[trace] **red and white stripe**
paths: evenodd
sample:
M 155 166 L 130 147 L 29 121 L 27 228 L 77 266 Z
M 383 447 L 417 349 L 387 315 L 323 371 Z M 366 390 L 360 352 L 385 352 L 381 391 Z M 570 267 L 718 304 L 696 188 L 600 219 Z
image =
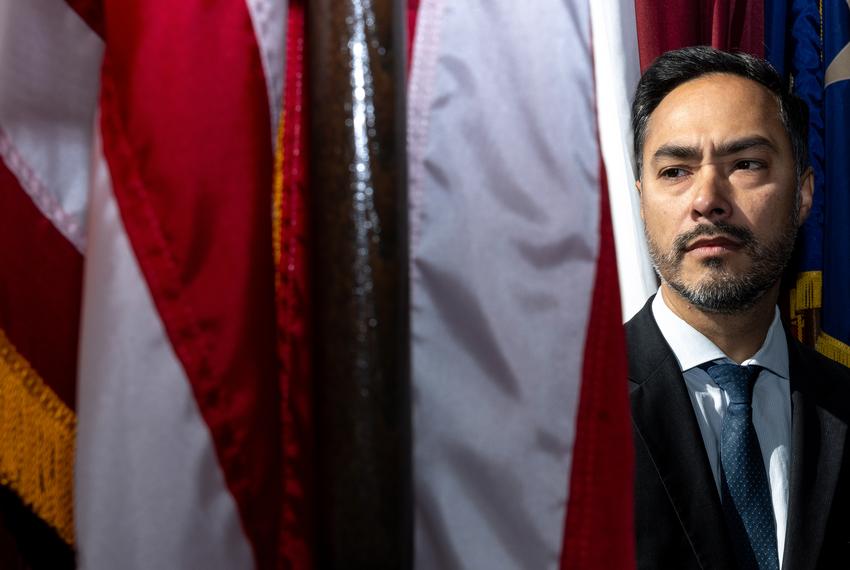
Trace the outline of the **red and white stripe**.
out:
M 20 226 L 3 225 L 22 244 L 3 248 L 4 271 L 21 269 L 20 279 L 11 279 L 10 337 L 67 404 L 74 406 L 74 379 L 78 382 L 78 431 L 75 498 L 78 559 L 82 568 L 242 568 L 274 565 L 279 519 L 279 432 L 270 218 L 273 143 L 282 95 L 285 0 L 231 0 L 227 2 L 65 2 L 58 0 L 11 0 L 0 9 L 0 85 L 0 153 L 3 159 L 4 216 L 18 214 Z M 27 261 L 15 251 L 43 254 Z M 72 347 L 66 358 L 60 352 L 65 343 Z M 82 296 L 82 326 L 76 334 Z M 75 372 L 79 337 L 79 374 Z
M 415 551 L 417 568 L 607 568 L 632 561 L 630 462 L 630 436 L 625 386 L 625 354 L 606 192 L 597 134 L 597 108 L 590 6 L 586 0 L 550 1 L 528 6 L 509 1 L 451 2 L 423 0 L 418 17 L 408 99 L 410 184 L 412 361 L 414 404 Z
M 106 47 L 101 83 L 99 138 L 91 205 L 81 336 L 76 504 L 79 557 L 85 568 L 141 568 L 164 567 L 242 568 L 275 565 L 280 503 L 280 476 L 271 233 L 272 146 L 282 91 L 284 2 L 167 2 L 149 1 L 105 3 L 103 28 Z
M 249 541 L 240 523 L 236 503 L 228 490 L 215 451 L 211 434 L 203 419 L 186 374 L 170 342 L 130 244 L 114 194 L 106 161 L 98 146 L 92 198 L 81 343 L 76 474 L 76 525 L 80 568 L 137 568 L 168 567 L 251 568 L 253 559 Z
M 74 410 L 81 278 L 86 237 L 85 230 L 93 120 L 103 43 L 64 2 L 53 0 L 9 0 L 0 7 L 0 157 L 0 302 L 0 326 L 21 355 L 28 360 L 38 374 L 69 408 Z

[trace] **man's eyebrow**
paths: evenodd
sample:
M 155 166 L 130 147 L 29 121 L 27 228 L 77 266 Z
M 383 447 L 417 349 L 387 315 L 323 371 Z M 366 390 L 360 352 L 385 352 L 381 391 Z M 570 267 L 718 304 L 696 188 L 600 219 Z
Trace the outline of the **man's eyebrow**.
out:
M 702 155 L 701 151 L 695 146 L 691 146 L 675 144 L 663 144 L 654 153 L 652 159 L 653 163 L 665 158 L 693 161 L 700 159 Z
M 768 139 L 762 136 L 753 136 L 734 140 L 723 143 L 716 148 L 713 154 L 719 157 L 723 157 L 735 154 L 749 149 L 761 147 L 771 151 L 776 151 L 776 146 Z M 698 147 L 678 144 L 663 144 L 653 153 L 652 162 L 656 162 L 663 158 L 667 158 L 691 161 L 696 161 L 701 159 L 702 153 Z
M 715 154 L 719 156 L 726 156 L 738 153 L 748 149 L 761 147 L 774 152 L 777 150 L 774 144 L 767 138 L 760 136 L 754 136 L 730 141 L 722 144 L 717 147 Z

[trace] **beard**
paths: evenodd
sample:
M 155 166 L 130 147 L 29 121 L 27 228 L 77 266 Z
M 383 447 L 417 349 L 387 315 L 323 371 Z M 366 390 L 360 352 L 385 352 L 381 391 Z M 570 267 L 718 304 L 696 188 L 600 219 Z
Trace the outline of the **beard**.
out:
M 760 243 L 749 229 L 722 222 L 700 225 L 678 236 L 674 241 L 669 251 L 664 252 L 646 231 L 646 236 L 653 265 L 660 278 L 689 303 L 706 312 L 729 314 L 744 311 L 752 307 L 779 279 L 792 254 L 797 233 L 799 209 L 794 207 L 791 218 L 781 234 L 770 243 Z M 741 244 L 741 252 L 747 254 L 753 264 L 746 272 L 732 271 L 722 257 L 709 257 L 701 261 L 704 273 L 694 283 L 686 283 L 681 277 L 682 261 L 686 253 L 688 244 L 700 237 L 729 237 Z

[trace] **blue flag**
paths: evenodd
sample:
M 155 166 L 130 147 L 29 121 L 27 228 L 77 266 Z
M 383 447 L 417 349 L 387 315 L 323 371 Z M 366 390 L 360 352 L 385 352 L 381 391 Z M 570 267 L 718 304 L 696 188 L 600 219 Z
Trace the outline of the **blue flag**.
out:
M 766 0 L 765 5 L 765 34 L 766 56 L 807 106 L 809 111 L 809 159 L 815 179 L 812 211 L 801 231 L 801 249 L 800 270 L 792 303 L 792 312 L 821 308 L 822 319 L 816 342 L 817 350 L 850 367 L 850 234 L 850 76 L 850 0 L 825 0 L 820 3 L 809 0 Z
M 850 367 L 850 3 L 846 0 L 824 0 L 823 8 L 825 120 L 824 124 L 825 144 L 825 169 L 823 293 L 822 332 L 818 340 L 818 350 Z

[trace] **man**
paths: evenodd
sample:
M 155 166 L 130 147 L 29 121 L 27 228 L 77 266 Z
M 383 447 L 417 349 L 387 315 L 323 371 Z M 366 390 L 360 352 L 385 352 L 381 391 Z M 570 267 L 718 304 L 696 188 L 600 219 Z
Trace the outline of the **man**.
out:
M 640 80 L 633 107 L 634 144 L 639 167 L 637 185 L 651 256 L 662 283 L 658 292 L 626 326 L 630 364 L 629 379 L 636 451 L 636 522 L 638 567 L 670 569 L 703 568 L 850 568 L 850 463 L 844 439 L 850 414 L 850 372 L 798 343 L 783 330 L 776 307 L 780 277 L 792 251 L 797 230 L 810 211 L 813 187 L 811 170 L 805 167 L 805 113 L 768 63 L 753 57 L 697 47 L 667 53 L 656 60 Z

